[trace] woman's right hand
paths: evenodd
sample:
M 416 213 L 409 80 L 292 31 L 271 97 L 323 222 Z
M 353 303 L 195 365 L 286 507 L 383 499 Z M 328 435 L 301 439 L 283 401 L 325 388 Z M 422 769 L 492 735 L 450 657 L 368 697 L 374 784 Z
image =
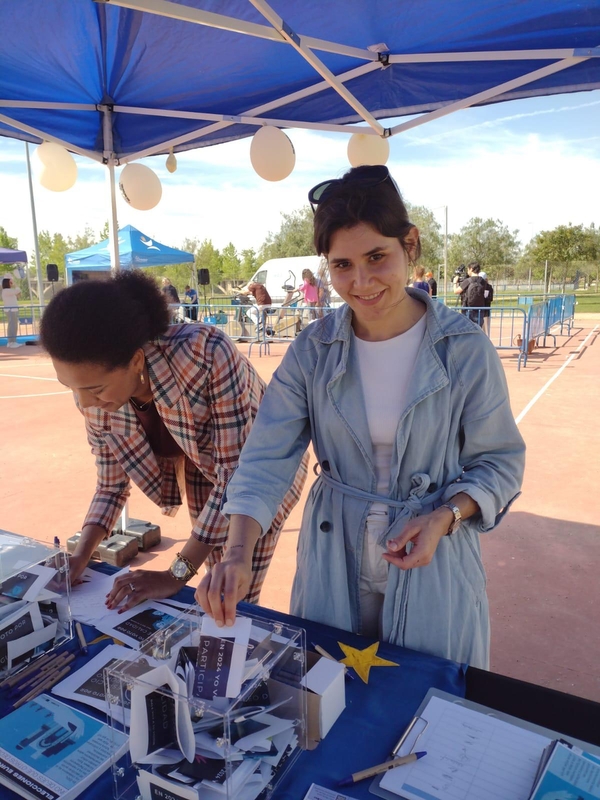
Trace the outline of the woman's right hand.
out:
M 69 556 L 69 577 L 71 586 L 73 586 L 80 582 L 81 575 L 82 575 L 90 560 L 85 556 L 81 554 L 75 554 L 75 553 Z
M 212 616 L 219 627 L 231 626 L 235 623 L 237 603 L 248 594 L 252 576 L 252 567 L 245 558 L 226 555 L 220 563 L 215 564 L 202 580 L 195 593 L 195 598 L 205 612 Z

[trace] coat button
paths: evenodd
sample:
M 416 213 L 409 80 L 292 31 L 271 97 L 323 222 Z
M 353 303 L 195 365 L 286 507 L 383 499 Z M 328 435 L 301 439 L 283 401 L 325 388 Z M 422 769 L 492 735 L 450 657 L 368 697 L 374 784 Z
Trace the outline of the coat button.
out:
M 330 471 L 330 465 L 328 461 L 326 460 L 325 459 L 322 463 L 322 469 L 328 472 Z
M 332 526 L 330 522 L 329 521 L 325 521 L 320 524 L 320 530 L 323 532 L 327 532 L 331 531 Z

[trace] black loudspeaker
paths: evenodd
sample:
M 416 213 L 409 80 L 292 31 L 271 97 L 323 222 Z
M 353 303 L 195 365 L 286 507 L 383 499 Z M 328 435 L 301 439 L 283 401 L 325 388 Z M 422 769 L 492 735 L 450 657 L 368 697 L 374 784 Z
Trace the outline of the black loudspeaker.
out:
M 209 269 L 205 268 L 197 269 L 197 276 L 199 285 L 204 286 L 210 285 L 210 278 Z
M 47 276 L 47 280 L 50 282 L 55 282 L 59 281 L 59 275 L 58 266 L 52 263 L 48 263 L 46 268 Z

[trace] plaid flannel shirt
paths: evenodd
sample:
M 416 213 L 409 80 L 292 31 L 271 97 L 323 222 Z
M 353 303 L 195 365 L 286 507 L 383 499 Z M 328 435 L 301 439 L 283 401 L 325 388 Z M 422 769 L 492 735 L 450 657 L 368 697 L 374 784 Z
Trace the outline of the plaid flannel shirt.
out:
M 221 559 L 227 540 L 228 521 L 220 512 L 224 490 L 237 465 L 239 456 L 256 414 L 266 386 L 253 367 L 221 330 L 212 325 L 172 325 L 165 334 L 144 347 L 150 383 L 156 408 L 166 427 L 185 455 L 185 489 L 194 538 L 214 548 L 207 562 L 209 567 Z M 156 457 L 130 403 L 110 414 L 96 407 L 83 410 L 88 438 L 97 466 L 97 488 L 83 525 L 98 525 L 111 532 L 127 500 L 131 480 L 169 516 L 175 515 L 182 501 L 173 460 Z M 258 541 L 253 558 L 253 579 L 247 599 L 256 603 L 280 532 L 290 512 L 298 501 L 306 478 L 306 456 L 267 533 Z

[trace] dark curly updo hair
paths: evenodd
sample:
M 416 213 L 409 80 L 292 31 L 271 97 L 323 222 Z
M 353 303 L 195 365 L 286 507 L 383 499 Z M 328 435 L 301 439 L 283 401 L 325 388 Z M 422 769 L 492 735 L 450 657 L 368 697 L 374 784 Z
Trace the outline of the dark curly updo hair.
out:
M 92 363 L 111 369 L 127 366 L 138 349 L 167 330 L 169 323 L 169 313 L 166 300 L 152 278 L 137 270 L 120 272 L 106 281 L 87 281 L 78 283 L 62 291 L 51 300 L 42 317 L 40 336 L 42 345 L 52 358 L 71 364 Z

